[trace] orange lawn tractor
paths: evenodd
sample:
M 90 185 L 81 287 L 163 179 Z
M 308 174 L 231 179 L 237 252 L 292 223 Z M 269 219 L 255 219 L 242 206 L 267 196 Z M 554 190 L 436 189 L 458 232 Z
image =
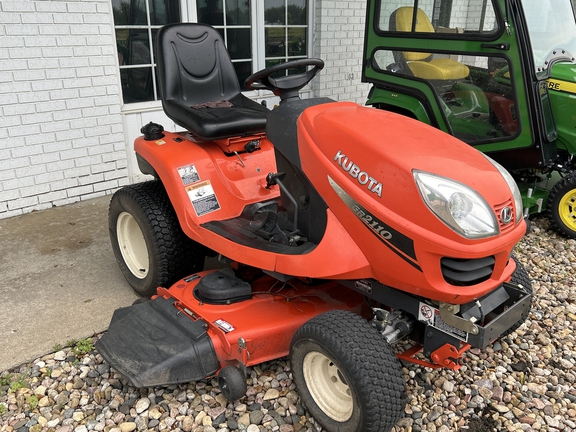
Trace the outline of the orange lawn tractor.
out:
M 158 33 L 158 75 L 165 113 L 187 131 L 172 133 L 153 123 L 144 126 L 134 146 L 141 170 L 155 180 L 121 188 L 111 199 L 109 221 L 113 249 L 123 274 L 138 293 L 152 299 L 115 311 L 108 331 L 96 345 L 105 360 L 138 388 L 183 383 L 216 376 L 223 395 L 232 401 L 245 396 L 247 367 L 289 355 L 293 377 L 303 404 L 327 431 L 389 431 L 404 413 L 405 382 L 399 358 L 430 367 L 459 369 L 464 352 L 471 347 L 482 348 L 521 325 L 531 308 L 532 288 L 526 272 L 511 253 L 526 231 L 520 194 L 512 177 L 497 163 L 455 138 L 415 120 L 381 110 L 325 98 L 299 99 L 299 91 L 324 67 L 320 59 L 302 59 L 269 67 L 246 78 L 247 89 L 270 89 L 282 101 L 272 111 L 242 95 L 234 70 L 219 33 L 210 26 L 189 23 L 164 26 Z M 206 255 L 226 257 L 229 267 L 203 271 Z M 392 345 L 401 340 L 410 341 L 410 349 L 395 354 Z

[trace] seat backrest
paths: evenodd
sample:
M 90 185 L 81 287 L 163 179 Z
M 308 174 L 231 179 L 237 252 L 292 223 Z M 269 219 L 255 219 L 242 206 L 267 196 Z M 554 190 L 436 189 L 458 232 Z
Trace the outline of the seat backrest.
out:
M 392 15 L 390 22 L 393 31 L 406 32 L 412 32 L 412 27 L 414 12 L 414 7 L 399 7 Z M 430 20 L 424 11 L 419 8 L 417 10 L 415 30 L 417 32 L 435 33 L 435 30 Z M 429 53 L 413 52 L 402 52 L 406 61 L 423 61 L 432 55 Z
M 165 26 L 161 28 L 157 36 L 157 61 L 159 84 L 161 95 L 163 101 L 170 100 L 187 107 L 208 102 L 214 102 L 231 99 L 240 93 L 240 88 L 235 70 L 220 34 L 213 28 L 207 25 L 191 23 L 179 23 Z

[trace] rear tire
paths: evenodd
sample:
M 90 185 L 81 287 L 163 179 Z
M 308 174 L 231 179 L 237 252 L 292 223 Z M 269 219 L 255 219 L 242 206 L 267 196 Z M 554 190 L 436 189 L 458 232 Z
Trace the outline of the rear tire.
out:
M 204 264 L 205 248 L 187 237 L 180 228 L 177 217 L 161 182 L 151 181 L 124 187 L 117 191 L 111 199 L 109 210 L 109 229 L 112 248 L 121 271 L 133 289 L 141 296 L 149 297 L 155 294 L 158 286 L 169 287 L 175 282 L 183 277 L 202 270 Z
M 390 346 L 368 322 L 351 312 L 335 310 L 320 315 L 307 322 L 297 331 L 292 340 L 290 351 L 290 359 L 294 380 L 303 403 L 315 419 L 329 432 L 382 432 L 389 431 L 403 415 L 406 398 L 405 380 L 401 366 Z
M 563 178 L 556 183 L 550 192 L 547 201 L 547 213 L 549 219 L 558 232 L 570 238 L 576 239 L 576 173 L 573 173 Z

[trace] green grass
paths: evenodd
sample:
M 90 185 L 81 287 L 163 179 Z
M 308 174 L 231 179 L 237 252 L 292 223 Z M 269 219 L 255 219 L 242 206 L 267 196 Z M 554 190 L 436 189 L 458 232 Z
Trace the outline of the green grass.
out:
M 15 392 L 23 388 L 28 387 L 28 384 L 26 380 L 26 376 L 24 375 L 20 375 L 9 384 L 10 388 L 10 391 Z
M 26 401 L 29 406 L 29 409 L 33 411 L 34 410 L 37 408 L 39 400 L 37 395 L 32 395 L 28 397 Z
M 52 347 L 54 352 L 61 351 L 65 347 L 71 348 L 71 352 L 77 357 L 82 356 L 94 350 L 94 344 L 91 338 L 85 338 L 83 339 L 73 339 L 67 340 L 63 347 L 61 344 L 56 344 Z
M 71 351 L 78 357 L 86 354 L 94 350 L 94 344 L 92 339 L 90 338 L 84 338 L 86 339 L 81 339 L 75 342 L 74 346 L 73 346 Z
M 7 386 L 9 392 L 16 392 L 21 389 L 29 387 L 29 383 L 26 378 L 26 375 L 22 374 L 20 375 L 8 374 L 0 377 L 0 386 Z
M 5 386 L 10 385 L 10 384 L 12 380 L 12 375 L 10 374 L 8 374 L 4 376 L 0 376 L 0 386 Z

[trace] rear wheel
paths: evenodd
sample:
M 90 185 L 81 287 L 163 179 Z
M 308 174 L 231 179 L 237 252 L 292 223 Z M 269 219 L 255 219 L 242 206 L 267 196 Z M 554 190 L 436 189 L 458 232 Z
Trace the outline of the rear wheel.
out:
M 146 298 L 154 295 L 158 286 L 168 287 L 186 275 L 202 270 L 204 262 L 205 248 L 187 237 L 180 228 L 178 220 L 162 184 L 158 180 L 125 187 L 117 191 L 112 197 L 109 209 L 109 228 L 112 248 L 122 273 L 135 291 Z
M 390 347 L 367 321 L 350 312 L 337 310 L 322 314 L 305 323 L 295 334 L 291 343 L 290 358 L 294 381 L 303 402 L 313 416 L 328 432 L 351 432 L 355 431 L 378 432 L 389 431 L 403 415 L 406 397 L 405 381 L 400 364 Z
M 576 173 L 573 173 L 563 178 L 556 183 L 550 192 L 547 202 L 547 210 L 549 219 L 557 230 L 564 235 L 571 238 L 576 238 Z

